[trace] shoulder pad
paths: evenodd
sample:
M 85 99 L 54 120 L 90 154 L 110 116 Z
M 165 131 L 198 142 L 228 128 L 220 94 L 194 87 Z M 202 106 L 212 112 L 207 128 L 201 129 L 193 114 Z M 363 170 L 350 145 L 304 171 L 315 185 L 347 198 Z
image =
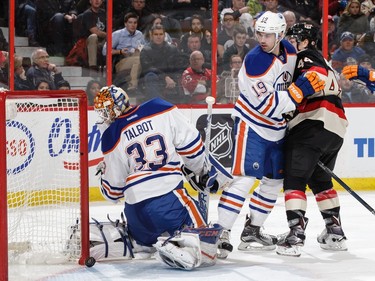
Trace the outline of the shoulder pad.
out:
M 252 76 L 260 76 L 267 72 L 268 70 L 272 65 L 275 58 L 273 55 L 267 53 L 262 51 L 260 46 L 258 45 L 247 54 L 245 58 L 245 66 L 247 75 Z

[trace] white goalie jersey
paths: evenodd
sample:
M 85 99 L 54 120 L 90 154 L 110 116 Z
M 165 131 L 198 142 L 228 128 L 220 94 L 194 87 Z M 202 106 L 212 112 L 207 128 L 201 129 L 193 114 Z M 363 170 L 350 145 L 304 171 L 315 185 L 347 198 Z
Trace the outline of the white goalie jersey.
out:
M 205 159 L 204 146 L 198 131 L 177 109 L 177 107 L 161 99 L 157 98 L 138 106 L 116 119 L 104 132 L 102 136 L 102 150 L 106 167 L 102 179 L 101 191 L 105 198 L 115 201 L 125 196 L 126 202 L 132 204 L 167 193 L 177 187 L 183 179 L 181 169 L 182 162 L 198 175 L 203 168 Z

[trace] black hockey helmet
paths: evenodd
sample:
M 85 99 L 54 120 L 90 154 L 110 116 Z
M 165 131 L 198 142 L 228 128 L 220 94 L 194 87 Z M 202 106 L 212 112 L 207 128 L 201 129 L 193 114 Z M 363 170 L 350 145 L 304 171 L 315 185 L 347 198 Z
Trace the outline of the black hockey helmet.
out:
M 309 41 L 308 48 L 316 48 L 317 40 L 319 29 L 311 23 L 307 22 L 300 22 L 302 23 L 297 23 L 295 24 L 287 31 L 286 36 L 290 36 L 296 39 L 298 43 L 302 42 L 306 39 Z

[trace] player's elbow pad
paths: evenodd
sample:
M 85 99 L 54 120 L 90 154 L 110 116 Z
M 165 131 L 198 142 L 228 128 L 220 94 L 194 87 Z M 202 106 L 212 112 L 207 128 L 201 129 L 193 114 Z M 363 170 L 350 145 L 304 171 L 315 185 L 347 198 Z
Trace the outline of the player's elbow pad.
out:
M 116 204 L 117 202 L 118 204 L 119 200 L 122 196 L 119 197 L 118 195 L 112 195 L 110 191 L 108 191 L 108 189 L 104 187 L 105 183 L 101 178 L 100 180 L 100 191 L 102 195 L 106 200 Z

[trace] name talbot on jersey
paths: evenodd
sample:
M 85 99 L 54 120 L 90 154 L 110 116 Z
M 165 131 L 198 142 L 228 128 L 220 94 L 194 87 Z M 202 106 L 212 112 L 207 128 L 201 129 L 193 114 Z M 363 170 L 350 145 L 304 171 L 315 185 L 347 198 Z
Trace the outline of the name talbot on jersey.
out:
M 129 129 L 125 130 L 123 134 L 126 136 L 127 140 L 130 140 L 146 132 L 148 132 L 151 130 L 153 130 L 152 122 L 153 121 L 149 120 L 147 121 L 146 121 L 131 127 Z

